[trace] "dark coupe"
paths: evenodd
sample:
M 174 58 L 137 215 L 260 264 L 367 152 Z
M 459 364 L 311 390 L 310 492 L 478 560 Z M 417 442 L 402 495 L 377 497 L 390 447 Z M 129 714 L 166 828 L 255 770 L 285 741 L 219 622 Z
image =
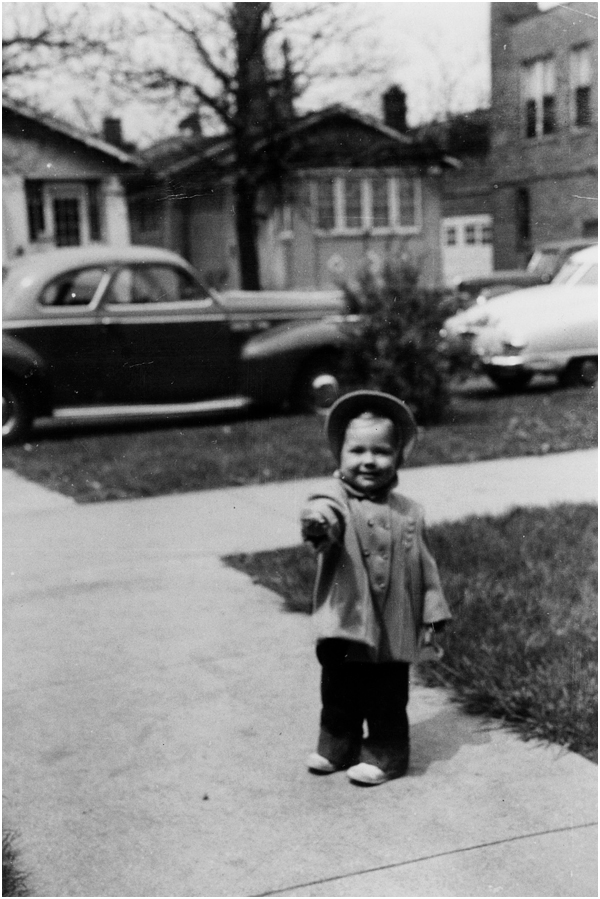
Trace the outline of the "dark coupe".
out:
M 3 443 L 22 441 L 36 417 L 142 415 L 157 411 L 169 414 L 239 408 L 253 403 L 309 409 L 315 405 L 315 388 L 336 389 L 335 380 L 339 357 L 344 301 L 339 291 L 233 292 L 221 296 L 203 286 L 194 270 L 178 254 L 155 248 L 135 246 L 65 249 L 27 256 L 9 265 L 3 283 Z

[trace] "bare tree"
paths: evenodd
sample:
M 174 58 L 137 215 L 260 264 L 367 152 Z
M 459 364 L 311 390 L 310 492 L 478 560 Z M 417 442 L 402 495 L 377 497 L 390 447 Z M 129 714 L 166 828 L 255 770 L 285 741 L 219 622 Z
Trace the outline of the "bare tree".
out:
M 155 18 L 146 32 L 155 39 L 159 30 L 171 46 L 172 53 L 163 53 L 157 65 L 155 48 L 149 57 L 138 57 L 133 65 L 130 53 L 118 66 L 121 82 L 161 98 L 178 98 L 182 106 L 195 113 L 230 139 L 237 240 L 242 284 L 245 289 L 259 289 L 260 277 L 257 243 L 257 201 L 261 186 L 282 184 L 285 168 L 282 136 L 294 117 L 294 102 L 311 80 L 313 68 L 328 29 L 329 4 L 298 3 L 273 5 L 269 2 L 235 2 L 218 4 L 186 3 L 158 3 L 150 5 Z
M 2 66 L 2 76 L 5 90 L 9 92 L 29 77 L 46 75 L 64 64 L 92 53 L 102 53 L 106 44 L 106 34 L 100 38 L 92 35 L 89 26 L 88 8 L 86 4 L 11 3 L 3 3 Z

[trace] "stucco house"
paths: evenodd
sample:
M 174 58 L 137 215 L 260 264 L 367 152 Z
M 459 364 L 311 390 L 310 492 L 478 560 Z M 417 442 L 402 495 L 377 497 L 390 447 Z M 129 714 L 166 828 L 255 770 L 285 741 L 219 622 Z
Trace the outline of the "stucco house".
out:
M 340 272 L 351 277 L 367 254 L 381 257 L 401 247 L 420 260 L 425 285 L 433 286 L 441 284 L 440 226 L 441 220 L 441 175 L 444 168 L 457 164 L 437 148 L 424 145 L 401 130 L 406 122 L 395 120 L 395 127 L 339 104 L 296 119 L 279 138 L 286 178 L 279 190 L 263 189 L 259 205 L 258 239 L 262 289 L 321 288 L 335 284 Z M 180 134 L 149 149 L 143 157 L 153 176 L 135 176 L 128 185 L 132 242 L 164 246 L 181 252 L 212 285 L 236 289 L 240 284 L 233 211 L 231 147 L 226 137 L 205 137 L 194 131 Z
M 3 99 L 3 262 L 21 254 L 55 247 L 85 245 L 91 243 L 128 244 L 130 240 L 127 204 L 122 179 L 139 165 L 131 153 L 104 140 L 89 135 L 51 116 L 29 108 L 26 104 L 9 99 Z

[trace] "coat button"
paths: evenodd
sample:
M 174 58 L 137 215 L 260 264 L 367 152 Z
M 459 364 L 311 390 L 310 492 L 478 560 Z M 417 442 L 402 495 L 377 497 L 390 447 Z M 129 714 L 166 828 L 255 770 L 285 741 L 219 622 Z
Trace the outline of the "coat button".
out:
M 364 556 L 366 557 L 370 556 L 370 551 L 366 550 L 364 550 L 363 553 Z
M 373 519 L 369 519 L 367 523 L 369 527 L 373 527 L 374 525 L 374 521 Z

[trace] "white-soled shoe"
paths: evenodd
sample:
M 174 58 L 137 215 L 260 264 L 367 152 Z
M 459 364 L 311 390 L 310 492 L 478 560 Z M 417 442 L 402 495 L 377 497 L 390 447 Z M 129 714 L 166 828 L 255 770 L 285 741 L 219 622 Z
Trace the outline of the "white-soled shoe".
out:
M 347 774 L 351 782 L 361 785 L 370 786 L 382 784 L 390 779 L 386 773 L 378 767 L 368 763 L 362 762 L 348 769 Z
M 312 752 L 307 759 L 307 767 L 310 772 L 320 774 L 330 774 L 340 770 L 339 768 L 323 756 L 316 752 Z

